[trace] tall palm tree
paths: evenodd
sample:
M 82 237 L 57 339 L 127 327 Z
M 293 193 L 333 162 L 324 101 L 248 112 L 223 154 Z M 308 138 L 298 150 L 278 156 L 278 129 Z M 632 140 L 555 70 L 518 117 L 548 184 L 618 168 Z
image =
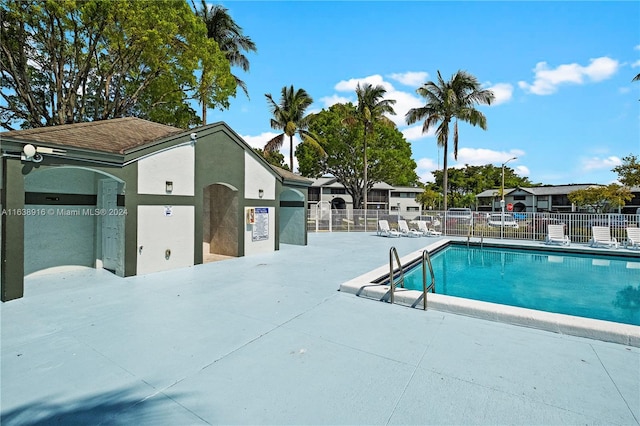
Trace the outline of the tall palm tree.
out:
M 250 68 L 249 62 L 243 52 L 257 52 L 256 44 L 249 37 L 244 35 L 242 29 L 232 18 L 229 14 L 228 9 L 220 5 L 208 6 L 206 0 L 201 0 L 201 7 L 199 10 L 192 0 L 192 4 L 197 16 L 200 16 L 207 28 L 207 37 L 216 41 L 220 49 L 225 55 L 231 66 L 235 66 L 240 67 L 243 71 L 248 72 Z M 247 97 L 249 97 L 248 91 L 245 82 L 233 74 L 237 86 L 241 87 Z M 202 100 L 202 108 L 203 124 L 206 124 L 206 101 Z
M 373 86 L 369 83 L 365 83 L 361 86 L 359 82 L 356 88 L 356 93 L 358 101 L 357 110 L 357 119 L 362 122 L 364 131 L 363 142 L 363 205 L 366 217 L 368 187 L 367 176 L 367 136 L 373 129 L 373 123 L 382 120 L 391 121 L 384 116 L 385 113 L 396 114 L 392 106 L 397 101 L 383 98 L 387 90 L 380 85 Z
M 293 85 L 282 87 L 279 104 L 274 101 L 271 94 L 265 94 L 272 116 L 270 124 L 273 129 L 280 130 L 284 132 L 270 140 L 264 147 L 264 152 L 273 152 L 279 150 L 283 143 L 285 135 L 289 137 L 290 145 L 290 168 L 293 172 L 293 137 L 297 132 L 303 143 L 309 143 L 317 149 L 322 150 L 315 137 L 308 131 L 309 121 L 312 115 L 305 115 L 305 111 L 313 102 L 313 100 L 304 89 L 295 90 Z
M 439 70 L 437 82 L 429 81 L 417 89 L 417 93 L 426 99 L 425 106 L 409 110 L 405 117 L 407 124 L 411 124 L 424 119 L 422 132 L 426 133 L 432 127 L 439 123 L 436 129 L 437 142 L 443 149 L 444 158 L 443 163 L 443 201 L 444 210 L 447 210 L 448 177 L 447 166 L 449 131 L 451 122 L 453 122 L 454 157 L 457 161 L 458 145 L 458 121 L 466 122 L 474 126 L 478 126 L 484 130 L 487 128 L 485 116 L 475 108 L 476 104 L 491 104 L 495 97 L 491 90 L 483 90 L 476 77 L 464 71 L 459 71 L 454 74 L 449 81 L 444 81 Z

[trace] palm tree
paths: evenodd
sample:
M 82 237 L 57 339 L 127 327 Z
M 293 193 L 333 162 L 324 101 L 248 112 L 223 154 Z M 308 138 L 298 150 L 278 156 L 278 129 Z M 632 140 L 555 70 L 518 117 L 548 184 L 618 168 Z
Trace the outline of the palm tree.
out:
M 439 70 L 437 82 L 430 81 L 417 89 L 417 93 L 426 99 L 425 106 L 409 110 L 405 117 L 408 125 L 424 119 L 422 132 L 426 133 L 432 127 L 439 123 L 436 129 L 437 143 L 443 147 L 444 154 L 443 167 L 443 201 L 444 210 L 447 210 L 448 175 L 447 166 L 449 130 L 452 120 L 453 122 L 454 157 L 457 161 L 458 143 L 458 121 L 462 121 L 486 130 L 486 116 L 474 108 L 476 104 L 491 104 L 495 97 L 491 90 L 483 90 L 476 77 L 464 71 L 459 71 L 454 74 L 449 81 L 444 81 Z
M 196 15 L 201 17 L 207 28 L 207 37 L 216 41 L 220 49 L 224 54 L 230 65 L 240 67 L 243 71 L 248 72 L 250 68 L 249 62 L 243 52 L 257 52 L 256 44 L 249 37 L 244 35 L 242 29 L 231 17 L 227 9 L 221 5 L 208 6 L 205 0 L 201 0 L 201 7 L 199 10 L 192 1 L 192 5 L 196 11 Z M 249 97 L 248 91 L 245 82 L 233 74 L 237 86 L 241 87 L 247 97 Z M 203 124 L 206 124 L 206 101 L 202 100 L 202 108 Z
M 290 167 L 293 172 L 293 137 L 297 132 L 303 143 L 309 143 L 321 152 L 324 152 L 314 136 L 308 130 L 309 121 L 312 115 L 305 115 L 305 111 L 314 101 L 303 88 L 295 91 L 293 85 L 290 86 L 282 88 L 281 93 L 280 102 L 276 103 L 273 99 L 271 94 L 265 94 L 272 116 L 270 124 L 273 129 L 280 130 L 284 132 L 270 140 L 264 147 L 264 152 L 274 152 L 280 149 L 283 143 L 285 135 L 289 137 L 290 145 Z
M 363 145 L 363 205 L 366 217 L 368 187 L 367 176 L 367 134 L 373 130 L 373 123 L 382 120 L 391 121 L 382 115 L 386 113 L 395 114 L 392 105 L 396 103 L 396 100 L 382 99 L 387 91 L 380 85 L 376 85 L 375 87 L 368 83 L 364 83 L 362 86 L 358 83 L 356 89 L 356 93 L 358 101 L 357 110 L 357 119 L 362 122 L 364 130 Z
M 640 73 L 636 75 L 632 80 L 633 81 L 640 81 Z

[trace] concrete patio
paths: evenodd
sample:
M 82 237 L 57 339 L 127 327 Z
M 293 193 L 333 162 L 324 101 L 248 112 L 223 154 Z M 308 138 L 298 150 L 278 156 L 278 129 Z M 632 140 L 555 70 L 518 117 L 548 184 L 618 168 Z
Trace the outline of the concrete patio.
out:
M 26 277 L 24 298 L 1 304 L 1 421 L 2 425 L 48 424 L 198 425 L 219 424 L 577 424 L 639 425 L 640 415 L 640 348 L 537 330 L 431 310 L 425 312 L 356 297 L 336 291 L 342 283 L 388 262 L 389 248 L 395 245 L 401 256 L 426 246 L 433 238 L 382 238 L 369 233 L 310 234 L 307 247 L 283 245 L 279 252 L 227 260 L 184 269 L 123 279 L 104 271 L 89 269 Z

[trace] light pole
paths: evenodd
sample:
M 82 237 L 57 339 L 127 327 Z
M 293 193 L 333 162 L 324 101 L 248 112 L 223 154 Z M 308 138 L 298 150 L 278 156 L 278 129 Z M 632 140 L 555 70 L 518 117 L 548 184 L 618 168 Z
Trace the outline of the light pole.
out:
M 510 161 L 515 160 L 518 158 L 516 156 L 505 161 L 501 166 L 502 170 L 501 193 L 501 198 L 500 202 L 501 208 L 501 239 L 503 238 L 504 230 L 504 224 L 505 214 L 504 207 L 505 209 L 504 190 L 504 175 L 505 165 Z

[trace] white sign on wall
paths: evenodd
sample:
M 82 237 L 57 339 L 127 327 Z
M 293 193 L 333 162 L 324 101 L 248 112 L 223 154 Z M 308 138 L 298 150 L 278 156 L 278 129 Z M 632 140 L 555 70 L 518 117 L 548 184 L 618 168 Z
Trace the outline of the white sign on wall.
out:
M 254 219 L 255 221 L 252 227 L 252 241 L 264 241 L 269 239 L 269 215 L 268 208 L 255 208 L 255 214 Z

